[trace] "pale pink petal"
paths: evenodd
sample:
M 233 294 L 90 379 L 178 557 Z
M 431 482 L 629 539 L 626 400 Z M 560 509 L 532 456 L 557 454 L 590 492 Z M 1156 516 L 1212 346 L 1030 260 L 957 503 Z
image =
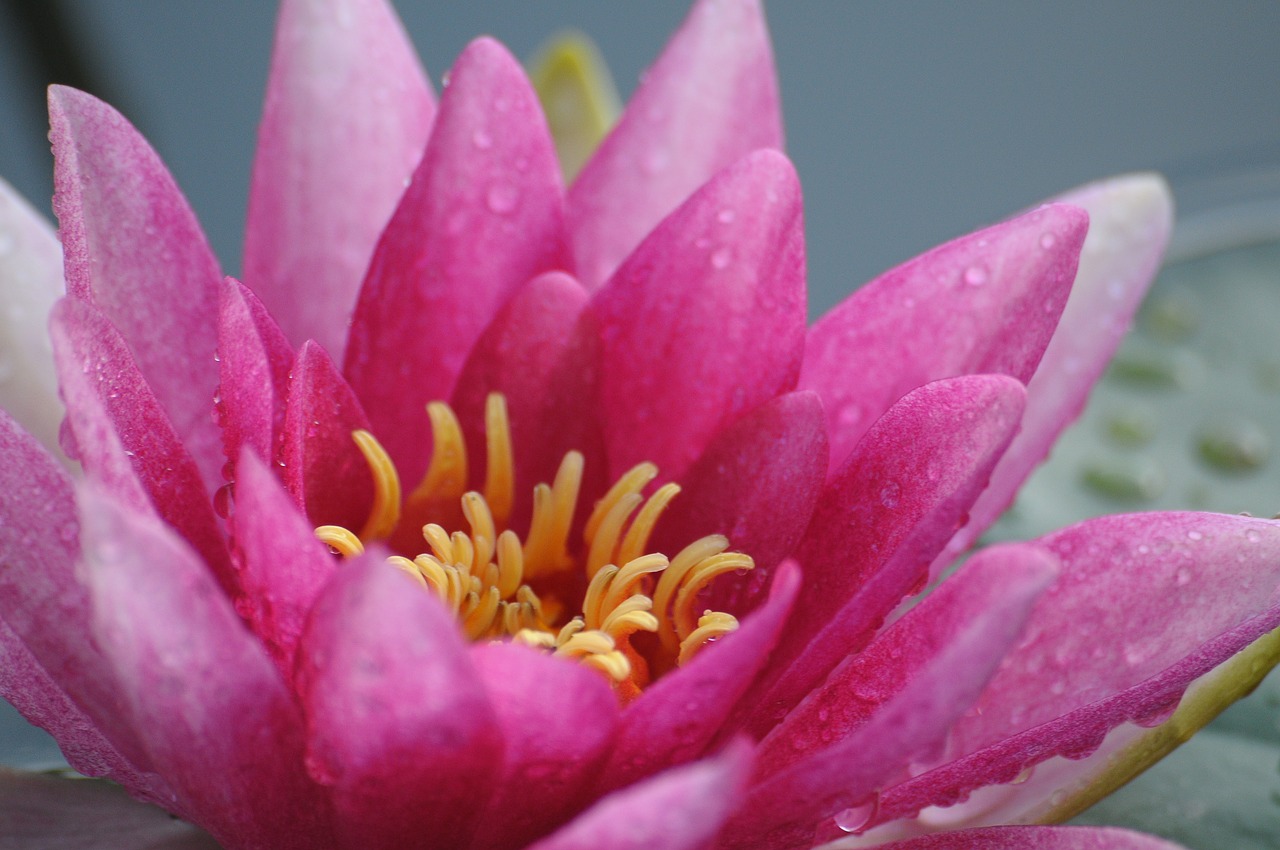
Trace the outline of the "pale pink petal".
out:
M 789 161 L 776 151 L 759 151 L 723 170 L 660 224 L 631 255 L 589 305 L 601 324 L 601 405 L 611 469 L 617 474 L 642 461 L 656 462 L 664 478 L 678 479 L 720 428 L 761 403 L 794 387 L 802 355 L 805 315 L 803 230 L 799 182 Z
M 68 295 L 93 304 L 119 329 L 146 380 L 211 489 L 217 485 L 222 458 L 219 436 L 210 415 L 217 381 L 217 365 L 214 360 L 220 274 L 217 263 L 188 204 L 157 154 L 118 112 L 88 94 L 55 85 L 49 91 L 51 139 L 55 156 L 55 209 L 60 223 Z
M 904 397 L 879 419 L 827 485 L 797 554 L 805 576 L 794 616 L 771 662 L 771 674 L 750 727 L 758 734 L 765 734 L 789 708 L 824 678 L 833 666 L 865 644 L 904 597 L 923 587 L 929 563 L 961 522 L 1017 427 L 1025 395 L 1019 382 L 1002 375 L 956 377 L 926 385 Z
M 1115 828 L 1085 827 L 1001 826 L 925 836 L 906 841 L 880 845 L 880 850 L 1180 850 L 1177 845 L 1159 838 Z
M 245 237 L 244 279 L 272 312 L 295 347 L 313 338 L 340 360 L 357 292 L 377 240 L 422 153 L 435 110 L 434 98 L 409 39 L 391 7 L 382 0 L 286 0 L 280 7 L 270 74 L 254 165 Z
M 1124 177 L 1085 186 L 1058 199 L 1085 209 L 1089 215 L 1089 230 L 1081 252 L 1079 269 L 1060 323 L 1028 387 L 1028 403 L 1020 432 L 993 473 L 992 483 L 972 509 L 970 522 L 960 530 L 934 565 L 935 576 L 961 552 L 968 548 L 1006 507 L 1033 467 L 1045 458 L 1061 431 L 1080 414 L 1088 394 L 1117 348 L 1160 265 L 1172 226 L 1173 204 L 1166 182 L 1155 174 Z
M 242 447 L 248 446 L 263 459 L 274 460 L 283 428 L 290 369 L 294 360 L 294 353 L 277 325 L 254 294 L 234 279 L 228 278 L 223 284 L 219 326 L 218 352 L 220 371 L 220 381 L 215 409 L 222 432 L 225 458 L 232 464 L 239 458 Z
M 335 524 L 359 532 L 367 519 L 373 493 L 372 473 L 352 436 L 355 430 L 369 430 L 368 420 L 355 394 L 319 344 L 309 341 L 302 346 L 293 365 L 282 440 L 280 473 L 290 493 L 314 525 Z
M 562 825 L 583 803 L 597 795 L 599 774 L 613 744 L 618 725 L 618 700 L 600 673 L 574 661 L 553 658 L 531 648 L 507 643 L 497 642 L 472 646 L 471 657 L 489 695 L 504 740 L 501 774 L 472 844 L 477 847 L 522 847 Z
M 224 538 L 195 462 L 133 359 L 129 347 L 111 322 L 90 303 L 67 297 L 54 307 L 51 330 L 62 392 L 68 408 L 68 425 L 74 437 L 75 455 L 89 475 L 135 510 L 156 513 L 195 547 L 228 593 L 234 592 L 235 583 Z
M 0 514 L 0 564 L 0 602 L 5 628 L 13 633 L 41 671 L 33 671 L 32 688 L 41 688 L 42 672 L 63 691 L 126 762 L 148 773 L 152 767 L 131 724 L 118 711 L 119 686 L 97 646 L 83 637 L 91 631 L 89 596 L 74 566 L 79 550 L 79 535 L 71 482 L 64 468 L 6 414 L 0 413 Z M 91 732 L 82 737 L 62 739 L 70 757 L 83 746 L 86 755 L 72 759 L 76 766 L 93 775 L 102 775 L 98 767 L 121 766 L 109 750 L 98 754 L 104 763 L 95 766 L 88 752 L 97 748 Z M 111 773 L 139 793 L 146 790 L 126 773 Z M 13 663 L 21 663 L 25 653 L 18 648 Z M 36 699 L 34 692 L 23 698 Z
M 304 516 L 267 465 L 247 448 L 237 465 L 237 477 L 234 486 L 234 511 L 230 519 L 239 584 L 245 592 L 239 611 L 267 647 L 286 681 L 293 679 L 294 653 L 312 604 L 337 567 L 335 559 L 314 535 L 314 525 Z
M 970 707 L 1020 636 L 1035 601 L 1055 575 L 1051 557 L 1034 564 L 997 555 L 981 560 L 975 559 L 963 574 L 931 596 L 833 674 L 837 680 L 804 703 L 772 739 L 765 740 L 748 798 L 734 819 L 723 847 L 809 846 L 819 825 L 832 818 L 856 831 L 875 823 L 877 790 L 906 769 L 911 759 L 944 745 L 948 728 Z
M 599 287 L 648 232 L 715 173 L 755 149 L 782 147 L 783 133 L 772 52 L 762 10 L 757 0 L 700 0 L 652 68 L 647 72 L 618 124 L 584 168 L 569 193 L 569 217 L 578 269 L 590 290 Z
M 64 291 L 61 249 L 55 233 L 45 220 L 0 178 L 0 279 L 3 283 L 5 310 L 0 313 L 0 362 L 4 379 L 0 384 L 0 405 L 51 451 L 58 451 L 58 428 L 62 414 L 47 329 L 48 316 L 55 301 Z
M 856 292 L 810 328 L 799 387 L 819 392 L 826 407 L 834 470 L 878 416 L 906 392 L 933 380 L 969 373 L 1004 373 L 1025 382 L 1031 377 L 1056 326 L 1074 277 L 1089 218 L 1082 210 L 1064 205 L 1050 205 L 945 244 L 885 273 Z
M 484 480 L 485 405 L 488 394 L 500 391 L 505 397 L 511 426 L 517 503 L 511 524 L 515 528 L 526 527 L 534 485 L 552 481 L 563 455 L 570 450 L 582 451 L 588 457 L 587 474 L 603 479 L 604 472 L 599 444 L 598 425 L 593 414 L 594 388 L 592 376 L 580 367 L 574 348 L 581 345 L 580 318 L 588 296 L 572 276 L 553 271 L 530 280 L 511 297 L 477 341 L 461 373 L 451 401 L 472 454 L 472 484 L 478 489 Z M 574 396 L 587 396 L 579 411 L 568 407 Z
M 320 848 L 333 846 L 326 836 L 326 815 L 318 789 L 302 769 L 303 742 L 298 708 L 262 647 L 246 628 L 193 551 L 155 519 L 123 507 L 90 484 L 78 491 L 84 547 L 83 567 L 93 604 L 93 635 L 121 683 L 120 701 L 144 737 L 144 745 L 157 771 L 172 784 L 179 806 L 225 845 L 281 848 Z
M 776 643 L 795 600 L 801 577 L 794 563 L 785 561 L 776 571 L 769 596 L 753 614 L 746 616 L 739 629 L 704 650 L 687 665 L 667 674 L 640 694 L 625 710 L 618 745 L 600 783 L 609 790 L 629 783 L 669 766 L 701 757 L 713 743 L 724 738 L 731 727 L 727 721 L 736 705 L 755 680 Z
M 568 267 L 558 162 L 536 97 L 518 63 L 497 42 L 481 38 L 466 49 L 453 67 L 423 159 L 377 247 L 357 303 L 344 367 L 381 439 L 407 481 L 417 481 L 426 469 L 430 441 L 421 439 L 425 403 L 449 398 L 470 349 L 497 310 L 518 287 L 540 272 Z
M 763 592 L 776 565 L 792 551 L 806 529 L 826 477 L 827 448 L 823 410 L 815 394 L 802 392 L 780 396 L 758 407 L 718 434 L 681 481 L 682 490 L 661 519 L 654 536 L 654 550 L 673 553 L 704 535 L 718 533 L 727 536 L 734 550 L 752 555 L 756 567 L 746 576 L 728 576 L 712 584 L 706 595 L 707 607 L 737 613 L 751 610 Z
M 750 765 L 750 747 L 738 741 L 716 757 L 668 771 L 605 797 L 569 824 L 551 836 L 532 845 L 528 850 L 650 850 L 701 850 L 712 842 L 727 817 L 739 802 L 742 786 Z
M 1175 513 L 1103 517 L 1060 531 L 1026 547 L 1042 546 L 1063 561 L 1063 576 L 1038 602 L 1023 640 L 984 693 L 974 712 L 956 725 L 944 764 L 885 793 L 885 819 L 910 816 L 926 805 L 949 805 L 977 786 L 1010 782 L 1028 767 L 1057 755 L 1083 759 L 1097 748 L 1109 730 L 1127 721 L 1151 725 L 1169 716 L 1190 683 L 1280 624 L 1280 525 L 1266 520 L 1208 514 Z
M 466 846 L 500 769 L 502 742 L 498 725 L 454 618 L 431 593 L 374 552 L 344 564 L 317 601 L 299 647 L 298 692 L 304 707 L 308 739 L 307 770 L 327 789 L 336 813 L 335 837 L 339 846 L 375 850 L 390 850 L 421 845 L 426 835 L 440 847 Z

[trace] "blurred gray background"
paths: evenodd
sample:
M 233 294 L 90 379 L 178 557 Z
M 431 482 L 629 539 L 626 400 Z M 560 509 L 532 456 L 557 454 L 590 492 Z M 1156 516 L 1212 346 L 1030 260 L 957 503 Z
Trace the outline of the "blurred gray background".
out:
M 1218 203 L 1217 192 L 1280 194 L 1280 3 L 1270 2 L 975 2 L 778 2 L 768 6 L 784 102 L 788 147 L 805 187 L 812 313 L 822 313 L 860 283 L 915 253 L 1087 180 L 1128 170 L 1159 169 L 1171 178 L 1183 214 L 1191 216 Z M 261 0 L 0 0 L 0 173 L 39 207 L 48 211 L 51 169 L 43 110 L 44 85 L 57 81 L 87 88 L 122 109 L 153 143 L 185 189 L 228 273 L 239 270 L 243 219 L 255 131 L 269 58 L 275 4 Z M 685 2 L 608 3 L 589 0 L 449 3 L 400 1 L 398 7 L 435 83 L 470 37 L 487 32 L 527 59 L 548 36 L 566 27 L 579 28 L 599 43 L 624 98 L 685 14 Z M 38 766 L 58 756 L 49 741 L 22 727 L 0 703 L 0 762 Z

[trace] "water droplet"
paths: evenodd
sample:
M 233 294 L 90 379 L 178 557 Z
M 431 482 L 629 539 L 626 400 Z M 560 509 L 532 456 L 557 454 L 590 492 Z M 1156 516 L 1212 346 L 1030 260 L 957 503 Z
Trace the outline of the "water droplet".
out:
M 1261 536 L 1258 530 L 1250 529 L 1246 531 L 1246 538 L 1249 542 L 1254 543 L 1260 542 Z
M 718 214 L 717 218 L 720 223 L 724 224 L 728 224 L 734 221 L 736 214 L 734 210 L 726 208 L 721 210 Z
M 1183 567 L 1176 570 L 1175 575 L 1175 584 L 1180 587 L 1188 585 L 1191 581 L 1192 577 L 1192 572 L 1188 569 Z
M 1081 479 L 1086 488 L 1097 494 L 1114 500 L 1130 502 L 1154 500 L 1163 493 L 1166 485 L 1166 477 L 1162 469 L 1149 460 L 1145 459 L 1137 462 L 1117 461 L 1103 462 L 1097 461 L 1087 464 L 1082 471 Z
M 879 794 L 877 793 L 865 802 L 845 809 L 835 815 L 834 820 L 836 826 L 846 833 L 859 834 L 865 830 L 874 817 L 879 807 Z
M 493 140 L 489 133 L 482 129 L 476 129 L 472 136 L 473 145 L 480 150 L 489 150 L 492 146 Z
M 1047 232 L 1042 234 L 1039 240 L 1039 243 L 1042 249 L 1049 250 L 1053 248 L 1056 243 L 1056 237 L 1054 233 Z
M 1217 422 L 1203 429 L 1197 437 L 1197 448 L 1200 459 L 1217 471 L 1228 473 L 1241 473 L 1255 470 L 1263 466 L 1268 459 L 1270 451 L 1270 439 L 1266 431 L 1258 424 L 1248 419 L 1240 418 L 1233 421 Z
M 1197 542 L 1203 540 L 1204 536 L 1203 533 L 1197 530 L 1189 530 L 1186 535 L 1189 540 Z
M 1009 784 L 1018 785 L 1024 784 L 1032 778 L 1035 770 L 1035 765 L 1030 765 L 1022 770 Z
M 649 152 L 642 162 L 643 168 L 648 175 L 655 175 L 664 171 L 667 167 L 669 163 L 669 154 L 664 150 L 658 149 Z
M 213 506 L 216 514 L 223 519 L 227 519 L 230 515 L 233 496 L 233 484 L 228 483 L 218 488 L 215 492 L 213 499 Z
M 499 214 L 509 214 L 516 208 L 519 198 L 518 190 L 512 185 L 504 183 L 497 183 L 489 188 L 486 198 L 488 208 L 493 212 Z
M 880 499 L 881 503 L 884 507 L 892 509 L 898 505 L 901 494 L 901 486 L 896 482 L 890 481 L 883 486 L 880 493 Z
M 980 266 L 971 266 L 964 272 L 963 277 L 964 282 L 971 286 L 980 286 L 986 283 L 988 278 L 988 273 L 986 269 Z
M 712 253 L 710 257 L 710 263 L 714 269 L 722 270 L 728 267 L 732 258 L 732 252 L 730 248 L 726 247 L 721 247 Z

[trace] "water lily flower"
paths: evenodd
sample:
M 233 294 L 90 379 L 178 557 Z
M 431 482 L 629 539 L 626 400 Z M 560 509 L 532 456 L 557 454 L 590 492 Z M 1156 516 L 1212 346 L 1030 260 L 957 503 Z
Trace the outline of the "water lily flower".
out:
M 1216 705 L 1265 673 L 1276 647 L 1256 641 L 1280 625 L 1280 525 L 1252 518 L 1188 513 L 1105 517 L 1026 543 L 985 547 L 907 608 L 988 527 L 1084 400 L 1156 270 L 1170 227 L 1170 199 L 1160 179 L 1141 175 L 1093 185 L 932 250 L 874 280 L 807 329 L 800 184 L 784 154 L 771 52 L 760 8 L 750 0 L 699 0 L 610 132 L 566 189 L 537 93 L 501 45 L 478 39 L 455 61 L 438 103 L 391 10 L 379 0 L 283 0 L 251 191 L 243 281 L 226 278 L 161 160 L 121 115 L 89 95 L 59 87 L 49 94 L 65 295 L 50 311 L 53 360 L 66 418 L 57 444 L 81 469 L 72 475 L 51 450 L 50 418 L 13 407 L 0 420 L 0 693 L 57 739 L 70 764 L 202 828 L 225 848 L 806 848 L 840 838 L 908 850 L 1159 848 L 1167 843 L 1119 830 L 1050 827 L 1160 749 L 1188 705 Z M 52 238 L 29 210 L 5 201 L 0 222 L 23 239 L 0 273 L 49 290 Z

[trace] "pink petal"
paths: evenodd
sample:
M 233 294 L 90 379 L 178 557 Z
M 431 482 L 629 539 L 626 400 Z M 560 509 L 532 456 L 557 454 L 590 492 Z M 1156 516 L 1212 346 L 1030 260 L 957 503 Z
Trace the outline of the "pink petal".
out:
M 511 524 L 519 529 L 527 523 L 533 486 L 552 481 L 563 455 L 570 450 L 583 451 L 587 458 L 586 474 L 600 481 L 583 489 L 588 493 L 601 491 L 605 472 L 594 403 L 594 377 L 582 361 L 594 361 L 594 352 L 581 351 L 588 343 L 580 320 L 587 296 L 575 279 L 558 271 L 534 277 L 511 297 L 477 341 L 460 376 L 451 401 L 474 459 L 481 460 L 485 443 L 484 410 L 488 393 L 504 393 L 510 418 L 516 475 L 517 508 Z M 485 472 L 483 463 L 474 463 L 473 484 L 478 488 Z
M 603 676 L 581 664 L 550 657 L 524 646 L 497 642 L 472 646 L 471 657 L 489 695 L 504 741 L 501 774 L 472 844 L 477 847 L 522 847 L 564 823 L 586 801 L 599 794 L 594 785 L 613 744 L 618 724 L 618 701 Z
M 63 292 L 61 247 L 54 232 L 44 219 L 0 178 L 0 281 L 4 282 L 5 311 L 0 312 L 0 361 L 5 364 L 5 380 L 0 383 L 0 405 L 51 451 L 58 451 L 57 432 L 62 413 L 47 330 L 48 316 L 55 301 Z
M 713 582 L 705 599 L 709 608 L 740 613 L 754 608 L 777 564 L 795 548 L 807 526 L 826 477 L 827 445 L 821 403 L 813 393 L 802 392 L 780 396 L 758 407 L 718 434 L 681 481 L 682 490 L 660 522 L 655 535 L 655 550 L 674 553 L 699 537 L 715 533 L 726 534 L 734 550 L 750 554 L 757 565 L 747 576 Z
M 834 816 L 856 831 L 874 823 L 876 790 L 907 767 L 910 758 L 943 745 L 949 726 L 971 705 L 1019 637 L 1036 599 L 1053 578 L 1055 565 L 1048 556 L 1036 565 L 998 555 L 972 561 L 968 568 L 906 615 L 861 653 L 836 670 L 830 685 L 810 696 L 764 744 L 750 794 L 733 822 L 724 846 L 808 846 L 819 823 Z M 860 824 L 850 822 L 860 811 Z
M 738 801 L 744 779 L 750 764 L 749 747 L 738 742 L 721 755 L 671 770 L 607 796 L 555 834 L 532 845 L 528 850 L 653 850 L 699 850 L 708 846 Z
M 263 459 L 275 460 L 283 428 L 290 370 L 294 360 L 294 353 L 277 325 L 253 293 L 234 279 L 227 278 L 222 289 L 218 347 L 220 378 L 216 411 L 222 431 L 225 457 L 232 464 L 239 458 L 242 447 L 249 447 Z
M 246 629 L 197 556 L 157 520 L 120 505 L 90 484 L 79 491 L 84 547 L 84 569 L 94 606 L 94 636 L 122 684 L 121 699 L 138 730 L 145 730 L 145 747 L 158 771 L 174 786 L 179 805 L 226 846 L 327 847 L 325 815 L 317 790 L 302 771 L 301 717 L 266 653 Z
M 346 562 L 317 601 L 299 649 L 298 690 L 305 710 L 308 735 L 307 770 L 328 790 L 335 811 L 338 846 L 376 850 L 421 846 L 427 835 L 437 847 L 466 846 L 492 790 L 502 758 L 500 730 L 452 615 L 428 592 L 377 554 Z
M 1151 726 L 1169 715 L 1190 683 L 1280 623 L 1280 525 L 1263 520 L 1209 514 L 1173 513 L 1104 517 L 1074 526 L 1022 547 L 1034 551 L 1041 545 L 1063 561 L 1063 576 L 1042 598 L 1032 615 L 1025 638 L 989 686 L 972 714 L 956 725 L 945 765 L 886 792 L 883 809 L 887 818 L 912 816 L 925 805 L 950 805 L 978 786 L 1009 782 L 1028 767 L 1058 754 L 1081 759 L 1096 750 L 1107 732 L 1128 720 Z
M 1031 470 L 1048 455 L 1050 447 L 1064 428 L 1080 414 L 1088 394 L 1119 345 L 1161 263 L 1172 226 L 1172 200 L 1167 185 L 1157 174 L 1127 176 L 1085 186 L 1059 199 L 1087 210 L 1090 222 L 1075 282 L 1056 332 L 1028 386 L 1028 404 L 1021 431 L 993 473 L 991 485 L 974 506 L 969 524 L 960 530 L 934 565 L 935 574 L 974 542 L 1008 504 Z
M 762 151 L 744 158 L 720 173 L 663 221 L 622 265 L 590 305 L 601 324 L 601 403 L 611 468 L 616 474 L 643 460 L 656 462 L 665 478 L 678 479 L 723 425 L 794 386 L 800 363 L 804 330 L 804 255 L 800 188 L 792 166 L 779 152 Z
M 824 678 L 834 665 L 866 643 L 902 598 L 920 589 L 926 578 L 928 564 L 961 522 L 1017 427 L 1025 396 L 1022 386 L 1007 376 L 987 375 L 944 379 L 909 393 L 878 420 L 828 484 L 797 554 L 805 578 L 792 620 L 770 664 L 773 675 L 751 726 L 759 735 L 767 732 L 785 711 Z
M 119 113 L 88 94 L 56 85 L 49 92 L 51 133 L 56 165 L 54 206 L 64 247 L 68 295 L 95 305 L 119 330 L 182 443 L 188 447 L 210 489 L 217 485 L 222 459 L 218 431 L 209 418 L 218 374 L 214 360 L 220 272 L 194 214 L 156 153 Z
M 355 298 L 377 240 L 422 153 L 435 110 L 434 98 L 411 44 L 393 10 L 382 0 L 290 0 L 281 4 L 265 105 L 255 158 L 245 238 L 244 279 L 265 302 L 295 346 L 313 338 L 337 357 L 342 353 Z
M 155 512 L 197 549 L 226 591 L 232 593 L 236 586 L 222 532 L 196 465 L 133 359 L 129 347 L 111 322 L 90 303 L 67 297 L 54 308 L 51 327 L 56 361 L 78 458 L 89 475 L 135 511 Z
M 1089 219 L 1083 211 L 1064 205 L 1049 205 L 943 245 L 876 278 L 818 321 L 809 331 L 800 386 L 820 393 L 827 411 L 833 469 L 837 467 L 877 417 L 907 391 L 931 381 L 967 373 L 1004 373 L 1025 382 L 1031 377 L 1054 330 L 1070 290 Z
M 1115 828 L 1022 826 L 1001 826 L 925 836 L 905 841 L 880 845 L 881 850 L 1179 850 L 1178 846 L 1158 838 Z
M 578 268 L 588 289 L 597 289 L 655 226 L 716 172 L 757 148 L 782 148 L 782 125 L 772 51 L 760 4 L 754 0 L 702 0 L 696 4 L 655 65 L 647 72 L 618 124 L 584 168 L 569 193 L 569 216 Z
M 326 353 L 315 342 L 307 341 L 302 347 L 294 364 L 285 418 L 280 475 L 289 491 L 313 525 L 337 524 L 359 532 L 367 518 L 373 492 L 373 481 L 368 465 L 353 438 L 353 432 L 371 427 L 355 395 Z
M 698 654 L 689 664 L 670 673 L 645 690 L 624 712 L 620 737 L 608 768 L 603 774 L 602 785 L 612 790 L 670 766 L 701 757 L 716 740 L 726 737 L 727 718 L 754 681 L 776 643 L 800 586 L 800 573 L 793 562 L 784 562 L 777 571 L 768 597 L 756 612 L 746 617 L 738 630 Z
M 22 642 L 20 648 L 6 640 L 15 664 L 24 663 L 26 655 L 40 670 L 30 669 L 32 691 L 21 699 L 34 699 L 37 687 L 56 703 L 56 697 L 41 684 L 45 675 L 63 691 L 109 743 L 111 749 L 98 751 L 99 765 L 90 754 L 99 746 L 91 729 L 72 737 L 58 736 L 75 766 L 92 775 L 103 775 L 100 769 L 115 765 L 126 771 L 113 752 L 142 772 L 151 766 L 133 728 L 118 712 L 119 685 L 98 648 L 83 636 L 90 632 L 90 601 L 74 565 L 79 552 L 79 535 L 71 482 L 65 470 L 6 414 L 0 411 L 0 517 L 0 565 L 0 609 L 5 629 Z M 146 789 L 125 772 L 110 774 L 140 793 Z M 8 674 L 21 677 L 15 667 Z M 77 722 L 68 714 L 66 723 Z
M 472 43 L 454 65 L 424 157 L 378 245 L 357 304 L 344 367 L 383 442 L 407 481 L 417 481 L 426 469 L 429 442 L 421 438 L 425 403 L 449 397 L 471 347 L 497 310 L 518 287 L 542 271 L 568 267 L 558 163 L 538 101 L 518 63 L 496 42 L 484 38 Z
M 240 586 L 245 590 L 239 611 L 266 646 L 286 682 L 293 679 L 294 653 L 312 604 L 335 570 L 336 561 L 314 535 L 314 527 L 300 511 L 267 466 L 247 449 L 239 461 L 234 489 L 235 512 L 230 519 Z

